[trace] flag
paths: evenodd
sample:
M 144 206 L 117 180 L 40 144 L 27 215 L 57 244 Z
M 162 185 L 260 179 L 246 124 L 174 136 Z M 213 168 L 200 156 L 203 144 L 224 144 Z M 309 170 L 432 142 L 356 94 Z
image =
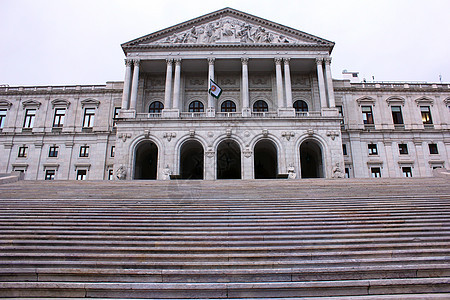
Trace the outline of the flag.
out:
M 209 92 L 212 96 L 218 99 L 220 96 L 222 92 L 222 89 L 211 79 L 210 78 L 210 83 Z

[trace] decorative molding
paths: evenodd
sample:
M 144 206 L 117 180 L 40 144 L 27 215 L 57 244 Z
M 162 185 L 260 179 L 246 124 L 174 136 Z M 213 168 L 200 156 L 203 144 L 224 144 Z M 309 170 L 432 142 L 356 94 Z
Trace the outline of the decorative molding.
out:
M 92 98 L 87 98 L 89 99 L 85 99 L 80 101 L 82 105 L 82 109 L 83 108 L 86 106 L 95 106 L 97 109 L 100 104 L 100 101 L 97 100 Z
M 430 166 L 430 167 L 434 166 L 438 165 L 436 166 L 441 166 L 443 167 L 445 163 L 445 161 L 443 160 L 429 160 L 428 162 Z
M 338 131 L 329 131 L 325 134 L 330 137 L 332 137 L 330 138 L 334 141 L 336 137 L 340 136 L 340 132 Z
M 75 163 L 75 169 L 82 169 L 87 168 L 89 170 L 91 166 L 91 164 L 89 163 Z
M 310 136 L 314 135 L 315 131 L 312 129 L 308 129 L 306 133 Z
M 22 103 L 24 110 L 27 107 L 37 107 L 38 110 L 41 105 L 41 102 L 34 100 L 25 100 L 27 101 L 23 101 Z
M 133 60 L 131 59 L 125 59 L 125 64 L 127 67 L 131 67 L 133 64 Z
M 390 107 L 393 104 L 401 104 L 403 107 L 405 103 L 405 99 L 401 97 L 397 96 L 392 96 L 388 98 L 387 97 L 386 101 Z
M 262 135 L 265 137 L 267 137 L 269 135 L 269 131 L 267 129 L 263 129 L 262 131 Z
M 249 58 L 247 57 L 242 57 L 241 59 L 242 65 L 248 65 Z
M 132 137 L 131 133 L 120 133 L 119 135 L 118 133 L 118 138 L 122 139 L 123 142 L 126 142 L 127 139 Z
M 55 106 L 63 107 L 67 108 L 69 107 L 71 103 L 67 100 L 63 99 L 56 99 L 51 101 L 52 107 L 53 108 L 55 108 Z
M 323 58 L 319 57 L 318 57 L 314 60 L 316 60 L 316 64 L 318 65 L 322 65 L 323 61 Z
M 274 61 L 276 65 L 281 65 L 281 64 L 283 60 L 282 58 L 278 57 L 276 57 L 275 59 L 274 57 Z
M 292 138 L 290 137 L 293 137 L 295 136 L 295 133 L 293 132 L 282 132 L 282 137 L 286 138 L 287 142 L 288 141 Z
M 47 169 L 55 169 L 57 171 L 59 168 L 60 164 L 56 163 L 44 163 L 43 166 L 44 172 Z
M 419 106 L 424 104 L 428 104 L 432 106 L 434 105 L 434 100 L 432 98 L 426 97 L 422 97 L 415 100 L 415 101 L 418 107 Z
M 7 107 L 9 109 L 12 105 L 12 104 L 10 101 L 6 100 L 2 100 L 4 99 L 0 100 L 0 107 Z
M 215 61 L 215 58 L 213 57 L 208 57 L 207 60 L 209 65 L 214 65 Z
M 356 102 L 357 102 L 359 106 L 361 106 L 365 104 L 366 105 L 371 105 L 375 106 L 376 100 L 377 99 L 375 99 L 367 96 L 363 96 L 365 97 L 362 97 L 356 100 Z
M 251 157 L 253 153 L 252 150 L 251 150 L 247 148 L 248 149 L 244 149 L 243 152 L 244 156 L 247 158 Z
M 450 105 L 450 97 L 449 97 L 445 99 L 444 102 L 446 105 Z M 0 102 L 1 104 L 1 100 Z
M 227 130 L 226 128 L 226 135 L 228 138 L 231 137 L 232 133 L 232 131 L 229 127 Z
M 189 135 L 191 138 L 195 136 L 195 130 L 191 129 L 190 131 L 189 129 Z
M 163 134 L 163 138 L 166 138 L 168 141 L 169 142 L 173 139 L 171 138 L 175 138 L 176 137 L 176 133 L 174 132 L 166 132 Z
M 406 165 L 414 165 L 414 161 L 412 160 L 399 160 L 398 163 L 399 166 Z
M 144 129 L 144 135 L 146 139 L 147 137 L 147 140 L 150 136 L 150 130 L 146 129 L 145 131 Z
M 208 149 L 210 150 L 205 151 L 205 155 L 209 158 L 213 158 L 215 154 L 214 150 Z

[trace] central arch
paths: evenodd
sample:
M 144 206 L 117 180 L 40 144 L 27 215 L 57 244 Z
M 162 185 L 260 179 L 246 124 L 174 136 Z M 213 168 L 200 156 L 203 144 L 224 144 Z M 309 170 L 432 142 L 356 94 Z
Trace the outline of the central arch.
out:
M 241 151 L 239 145 L 236 141 L 229 139 L 223 141 L 218 145 L 217 152 L 217 179 L 241 179 Z
M 255 179 L 272 179 L 276 178 L 278 173 L 277 168 L 278 164 L 277 159 L 277 149 L 275 145 L 271 140 L 264 139 L 257 142 L 254 148 L 254 174 Z
M 301 144 L 300 148 L 300 152 L 301 172 L 302 178 L 324 178 L 323 166 L 322 151 L 320 145 L 316 141 L 312 140 L 306 140 Z
M 203 179 L 204 169 L 204 151 L 203 147 L 201 143 L 195 140 L 189 140 L 184 143 L 181 147 L 180 152 L 180 173 L 181 179 Z
M 144 141 L 139 144 L 136 149 L 135 156 L 134 179 L 153 180 L 157 179 L 157 174 L 158 152 L 158 148 L 154 142 L 150 141 Z

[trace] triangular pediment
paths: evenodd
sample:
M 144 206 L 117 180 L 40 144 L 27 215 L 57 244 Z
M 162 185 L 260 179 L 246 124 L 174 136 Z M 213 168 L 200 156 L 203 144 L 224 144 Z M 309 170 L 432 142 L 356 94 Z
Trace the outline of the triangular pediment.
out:
M 131 41 L 121 45 L 125 52 L 134 48 L 175 47 L 242 46 L 316 46 L 329 48 L 330 52 L 335 43 L 329 41 L 277 23 L 276 23 L 229 8 L 220 10 L 159 31 Z

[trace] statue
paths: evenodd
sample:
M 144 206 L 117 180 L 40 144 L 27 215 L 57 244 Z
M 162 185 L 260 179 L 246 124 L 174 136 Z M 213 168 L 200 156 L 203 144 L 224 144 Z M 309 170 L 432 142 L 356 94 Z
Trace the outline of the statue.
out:
M 287 173 L 288 171 L 288 179 L 294 179 L 296 178 L 296 174 L 294 165 L 291 163 L 288 168 Z
M 172 175 L 172 171 L 170 170 L 169 165 L 166 165 L 166 166 L 163 171 L 163 180 L 170 180 L 170 175 Z
M 117 169 L 116 173 L 116 177 L 120 180 L 125 180 L 126 178 L 126 174 L 127 172 L 125 167 L 124 166 L 121 166 Z
M 344 171 L 343 173 L 341 167 L 340 169 L 340 164 L 338 163 L 336 163 L 332 170 L 332 178 L 344 178 L 345 176 Z

